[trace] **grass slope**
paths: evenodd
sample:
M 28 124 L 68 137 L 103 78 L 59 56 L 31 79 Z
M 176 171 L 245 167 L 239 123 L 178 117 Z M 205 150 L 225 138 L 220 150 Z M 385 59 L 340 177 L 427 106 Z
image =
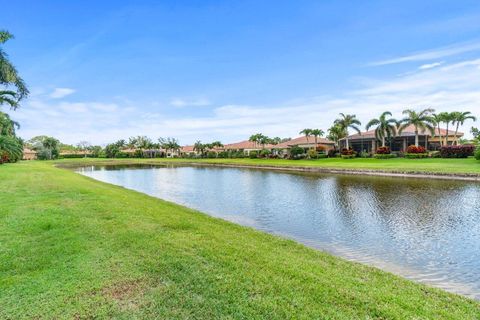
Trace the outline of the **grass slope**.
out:
M 164 162 L 173 163 L 183 162 L 206 163 L 229 164 L 260 166 L 310 167 L 324 169 L 365 170 L 374 170 L 390 172 L 419 173 L 425 173 L 475 175 L 480 176 L 480 162 L 473 158 L 461 159 L 445 159 L 439 158 L 417 159 L 407 159 L 403 158 L 387 159 L 360 158 L 352 159 L 332 158 L 313 160 L 294 160 L 272 159 L 163 159 L 71 159 L 59 160 L 60 163 L 68 164 L 79 163 L 152 163 Z
M 46 162 L 25 162 L 0 166 L 0 319 L 99 318 L 137 319 L 146 318 L 189 319 L 366 319 L 403 319 L 407 318 L 436 319 L 474 319 L 480 317 L 480 305 L 474 301 L 415 283 L 376 269 L 343 260 L 296 243 L 223 221 L 183 207 L 128 190 L 92 180 L 64 169 L 59 169 Z

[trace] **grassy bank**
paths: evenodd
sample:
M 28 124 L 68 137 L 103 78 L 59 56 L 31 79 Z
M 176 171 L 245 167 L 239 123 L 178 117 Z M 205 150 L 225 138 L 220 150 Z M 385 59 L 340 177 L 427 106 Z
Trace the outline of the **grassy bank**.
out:
M 457 175 L 469 175 L 480 176 L 480 161 L 473 158 L 463 159 L 444 159 L 440 158 L 418 159 L 407 159 L 403 158 L 387 159 L 360 158 L 352 159 L 331 158 L 314 160 L 293 160 L 271 159 L 164 159 L 71 159 L 59 160 L 59 163 L 110 163 L 114 164 L 119 163 L 151 163 L 162 162 L 174 163 L 185 162 L 223 164 L 241 165 L 262 166 L 309 167 L 321 169 L 348 170 L 368 170 L 390 172 L 413 173 L 446 174 Z
M 295 243 L 204 215 L 195 211 L 132 191 L 95 181 L 64 169 L 54 168 L 50 162 L 24 162 L 0 166 L 0 319 L 61 318 L 94 318 L 241 319 L 310 319 L 314 318 L 339 319 L 377 318 L 382 319 L 428 318 L 433 319 L 475 319 L 480 317 L 480 303 L 409 281 L 373 268 L 349 262 Z

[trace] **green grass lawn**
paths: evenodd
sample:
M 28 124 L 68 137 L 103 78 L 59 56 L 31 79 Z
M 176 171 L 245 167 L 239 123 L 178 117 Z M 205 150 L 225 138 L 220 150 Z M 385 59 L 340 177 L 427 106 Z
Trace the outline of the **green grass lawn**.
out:
M 311 167 L 329 169 L 360 170 L 374 170 L 390 172 L 421 173 L 454 174 L 480 175 L 480 161 L 473 158 L 463 159 L 445 159 L 439 158 L 417 159 L 407 159 L 403 158 L 387 159 L 359 158 L 353 159 L 331 158 L 326 159 L 310 160 L 293 160 L 271 159 L 169 159 L 70 159 L 60 160 L 59 163 L 89 163 L 96 162 L 111 163 L 164 162 L 174 163 L 183 162 L 208 163 L 231 164 L 261 166 L 288 166 Z
M 293 242 L 207 216 L 199 212 L 125 189 L 96 181 L 67 170 L 53 167 L 51 162 L 34 162 L 0 165 L 0 319 L 80 319 L 84 318 L 151 319 L 433 319 L 479 319 L 480 306 L 478 302 L 415 283 L 376 269 L 347 261 Z

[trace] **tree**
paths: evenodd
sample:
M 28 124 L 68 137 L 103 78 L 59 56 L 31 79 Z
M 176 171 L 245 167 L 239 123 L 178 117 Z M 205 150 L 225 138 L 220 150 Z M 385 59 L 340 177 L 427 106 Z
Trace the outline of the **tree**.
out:
M 84 153 L 84 156 L 86 159 L 87 155 L 87 151 L 89 151 L 91 144 L 87 141 L 81 141 L 77 144 L 77 148 Z
M 16 92 L 9 90 L 0 90 L 0 105 L 4 105 L 5 104 L 9 105 L 11 109 L 15 109 L 19 106 L 17 98 L 16 100 L 17 95 Z
M 15 162 L 21 159 L 23 155 L 23 144 L 20 139 L 13 136 L 0 135 L 0 164 L 7 162 Z
M 317 147 L 318 143 L 318 137 L 321 137 L 325 134 L 323 130 L 319 129 L 311 129 L 311 130 L 310 134 L 314 136 L 315 145 L 315 149 Z
M 169 151 L 178 151 L 181 147 L 179 144 L 177 139 L 168 137 L 169 138 L 160 138 L 158 139 L 160 147 L 166 150 L 167 154 L 168 152 Z
M 197 141 L 196 141 L 194 145 L 193 150 L 199 153 L 202 157 L 206 148 L 206 146 L 199 140 Z
M 18 122 L 11 120 L 10 116 L 6 113 L 0 112 L 0 135 L 9 136 L 13 136 L 14 138 L 16 134 L 15 132 L 15 128 L 20 128 L 20 126 Z
M 458 138 L 457 136 L 459 128 L 460 125 L 464 125 L 464 123 L 468 120 L 476 121 L 477 120 L 475 116 L 473 116 L 471 112 L 467 111 L 465 112 L 453 112 L 452 115 L 454 126 L 456 123 L 455 133 L 454 138 L 455 136 L 455 144 L 458 145 Z
M 338 147 L 339 143 L 339 141 L 347 136 L 345 129 L 344 129 L 338 125 L 333 125 L 328 131 L 327 139 L 334 141 L 336 147 Z
M 441 129 L 440 126 L 443 121 L 444 123 L 444 116 L 441 112 L 440 114 L 434 114 L 432 115 L 433 123 L 436 127 L 437 129 L 440 142 L 440 146 L 443 146 L 444 142 L 443 141 L 443 137 L 441 133 Z
M 42 142 L 43 147 L 48 151 L 48 158 L 49 160 L 53 159 L 58 153 L 58 150 L 57 150 L 59 142 L 58 140 L 52 137 L 46 137 Z
M 373 119 L 368 122 L 366 126 L 367 132 L 371 127 L 376 126 L 375 135 L 376 139 L 382 141 L 382 147 L 385 147 L 385 138 L 390 139 L 396 135 L 397 131 L 397 127 L 398 123 L 396 119 L 392 118 L 387 119 L 388 116 L 392 117 L 392 113 L 388 111 L 382 113 L 378 119 Z
M 4 100 L 6 95 L 8 99 L 12 99 L 13 104 L 7 101 L 8 104 L 15 110 L 18 106 L 18 102 L 28 95 L 29 92 L 23 80 L 19 75 L 15 67 L 9 60 L 7 55 L 4 51 L 1 45 L 2 45 L 7 41 L 13 38 L 13 35 L 6 31 L 0 31 L 0 85 L 7 87 L 11 87 L 15 88 L 15 91 L 11 90 L 1 91 L 4 93 L 0 95 Z
M 432 115 L 435 109 L 428 108 L 418 112 L 411 109 L 404 110 L 403 113 L 406 117 L 399 121 L 399 125 L 398 132 L 401 134 L 408 126 L 413 125 L 415 129 L 415 146 L 418 147 L 419 145 L 419 128 L 424 132 L 428 130 L 433 136 L 435 129 L 434 127 L 435 121 Z
M 312 129 L 306 128 L 304 129 L 298 133 L 304 135 L 306 138 L 308 144 L 308 139 L 309 137 L 312 133 Z
M 249 138 L 249 141 L 254 143 L 255 146 L 257 146 L 257 143 L 258 145 L 260 138 L 264 135 L 260 133 L 256 133 L 258 134 L 251 135 Z
M 346 140 L 346 149 L 349 149 L 349 140 L 348 138 L 349 134 L 349 130 L 350 128 L 354 130 L 358 133 L 362 132 L 358 126 L 362 124 L 361 123 L 356 117 L 356 115 L 346 115 L 342 113 L 340 113 L 340 118 L 336 119 L 334 123 L 334 124 L 339 126 L 346 134 L 345 138 Z
M 109 144 L 107 144 L 105 148 L 105 156 L 108 158 L 114 158 L 120 153 L 120 149 L 118 145 L 119 144 L 113 143 Z

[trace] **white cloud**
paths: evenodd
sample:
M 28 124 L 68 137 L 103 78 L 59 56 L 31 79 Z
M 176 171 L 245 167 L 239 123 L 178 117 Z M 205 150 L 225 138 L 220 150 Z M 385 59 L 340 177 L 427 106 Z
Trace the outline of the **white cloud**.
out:
M 50 95 L 51 98 L 57 99 L 65 97 L 74 93 L 75 91 L 74 89 L 68 88 L 55 88 L 53 92 Z
M 424 64 L 419 67 L 420 70 L 432 69 L 433 68 L 438 67 L 444 64 L 443 60 L 442 62 L 436 62 L 428 64 Z
M 211 104 L 209 100 L 204 98 L 194 99 L 191 100 L 178 98 L 174 98 L 170 101 L 170 105 L 177 107 L 199 106 L 207 106 Z
M 365 79 L 357 81 L 359 88 L 334 96 L 322 96 L 309 99 L 301 99 L 278 106 L 240 105 L 234 104 L 205 109 L 205 115 L 200 117 L 167 115 L 154 111 L 147 111 L 125 102 L 117 103 L 85 102 L 53 102 L 41 96 L 30 98 L 23 107 L 12 113 L 12 117 L 22 124 L 19 134 L 25 138 L 43 134 L 53 135 L 68 143 L 76 143 L 84 139 L 98 145 L 135 135 L 147 135 L 154 139 L 163 136 L 171 136 L 179 138 L 184 145 L 199 139 L 203 141 L 220 140 L 225 143 L 246 139 L 251 133 L 260 132 L 272 136 L 295 137 L 302 128 L 309 127 L 328 129 L 340 112 L 356 114 L 363 123 L 387 110 L 391 111 L 399 119 L 403 109 L 410 108 L 432 107 L 439 111 L 468 110 L 480 117 L 480 59 L 421 69 L 414 73 L 393 77 L 387 80 Z M 476 124 L 468 122 L 461 130 L 467 134 L 471 126 Z
M 456 55 L 468 52 L 476 51 L 480 50 L 480 42 L 471 42 L 467 43 L 462 43 L 421 52 L 419 52 L 408 55 L 395 58 L 378 61 L 369 64 L 372 66 L 379 66 L 407 62 L 422 61 L 433 60 Z

